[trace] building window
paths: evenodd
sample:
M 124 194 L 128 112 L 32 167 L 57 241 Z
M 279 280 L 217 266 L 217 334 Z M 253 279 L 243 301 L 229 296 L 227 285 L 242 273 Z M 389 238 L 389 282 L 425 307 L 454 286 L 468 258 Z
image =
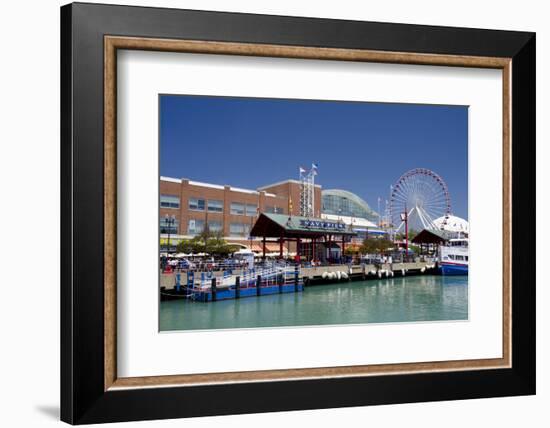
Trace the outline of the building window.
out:
M 208 228 L 211 233 L 222 233 L 223 231 L 222 221 L 208 221 Z
M 272 206 L 266 206 L 264 212 L 268 213 L 283 214 L 284 214 L 284 210 L 282 207 Z
M 171 195 L 161 194 L 160 199 L 160 207 L 163 208 L 173 208 L 175 209 L 180 208 L 180 198 L 174 195 Z
M 256 216 L 258 212 L 258 206 L 254 204 L 246 204 L 246 216 Z
M 236 202 L 232 202 L 230 206 L 230 213 L 233 215 L 245 215 L 245 204 Z
M 203 232 L 204 228 L 204 220 L 193 219 L 189 219 L 188 228 L 188 234 L 191 235 L 197 235 Z
M 189 210 L 200 211 L 204 211 L 205 209 L 205 200 L 203 199 L 193 198 L 189 198 Z
M 178 232 L 178 220 L 176 219 L 161 217 L 160 220 L 160 233 L 163 234 L 177 234 Z
M 235 237 L 247 237 L 249 233 L 250 229 L 250 225 L 243 223 L 231 223 L 229 233 L 230 231 L 230 236 Z
M 232 202 L 231 205 L 231 214 L 233 215 L 237 215 L 256 216 L 258 211 L 258 205 L 254 204 L 248 204 L 237 202 Z
M 221 200 L 208 200 L 208 211 L 211 212 L 219 212 L 219 213 L 223 212 L 223 201 Z

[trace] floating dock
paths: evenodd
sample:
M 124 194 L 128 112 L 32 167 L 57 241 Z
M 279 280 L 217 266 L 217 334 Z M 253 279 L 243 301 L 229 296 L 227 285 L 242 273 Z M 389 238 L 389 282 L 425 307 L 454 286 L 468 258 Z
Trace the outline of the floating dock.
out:
M 234 299 L 260 296 L 277 294 L 302 292 L 304 288 L 303 282 L 296 284 L 267 285 L 263 285 L 259 287 L 251 287 L 241 288 L 231 287 L 214 291 L 212 289 L 206 290 L 195 291 L 191 297 L 192 300 L 202 302 Z
M 194 301 L 203 302 L 243 298 L 247 297 L 300 292 L 304 290 L 304 282 L 298 266 L 275 265 L 249 269 L 240 269 L 234 272 L 229 270 L 214 272 L 179 272 L 172 275 L 173 286 L 169 288 L 163 285 L 163 278 L 166 285 L 165 275 L 161 275 L 161 299 L 165 300 L 173 298 L 180 298 L 184 297 Z

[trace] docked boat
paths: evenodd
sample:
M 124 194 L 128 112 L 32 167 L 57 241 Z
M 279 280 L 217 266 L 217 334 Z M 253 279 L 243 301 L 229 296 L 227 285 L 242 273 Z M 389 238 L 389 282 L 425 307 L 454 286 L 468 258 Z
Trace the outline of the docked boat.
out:
M 469 254 L 468 243 L 468 238 L 458 238 L 456 239 L 450 239 L 446 245 L 441 245 L 439 248 L 439 252 L 438 263 L 441 275 L 468 275 Z

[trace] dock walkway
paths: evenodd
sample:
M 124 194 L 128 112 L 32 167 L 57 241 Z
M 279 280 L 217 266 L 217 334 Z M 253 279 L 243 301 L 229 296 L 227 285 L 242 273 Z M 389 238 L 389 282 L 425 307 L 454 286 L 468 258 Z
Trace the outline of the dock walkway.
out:
M 311 285 L 316 283 L 333 282 L 336 280 L 361 280 L 421 274 L 432 274 L 436 273 L 436 266 L 435 262 L 410 262 L 408 263 L 400 263 L 368 264 L 350 265 L 346 264 L 310 267 L 302 267 L 299 274 L 300 280 L 303 280 L 304 284 Z M 166 290 L 174 289 L 176 284 L 176 273 L 161 273 L 160 278 L 160 287 Z M 220 288 L 224 288 L 224 283 L 227 283 L 227 274 L 224 282 L 224 271 L 211 272 L 210 278 L 214 277 L 216 278 Z M 249 274 L 246 270 L 236 269 L 230 273 L 230 278 L 234 279 L 238 276 L 245 279 Z M 178 273 L 180 274 L 180 284 L 187 284 L 187 272 L 183 271 Z M 200 278 L 200 272 L 194 272 L 194 279 Z

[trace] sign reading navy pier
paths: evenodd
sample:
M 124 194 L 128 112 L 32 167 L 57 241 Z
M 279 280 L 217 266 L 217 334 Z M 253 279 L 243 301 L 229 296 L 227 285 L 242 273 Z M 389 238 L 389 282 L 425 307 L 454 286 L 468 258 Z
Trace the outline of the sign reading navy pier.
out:
M 331 222 L 320 220 L 300 219 L 300 225 L 306 228 L 322 229 L 331 230 L 345 230 L 347 226 L 343 223 Z

